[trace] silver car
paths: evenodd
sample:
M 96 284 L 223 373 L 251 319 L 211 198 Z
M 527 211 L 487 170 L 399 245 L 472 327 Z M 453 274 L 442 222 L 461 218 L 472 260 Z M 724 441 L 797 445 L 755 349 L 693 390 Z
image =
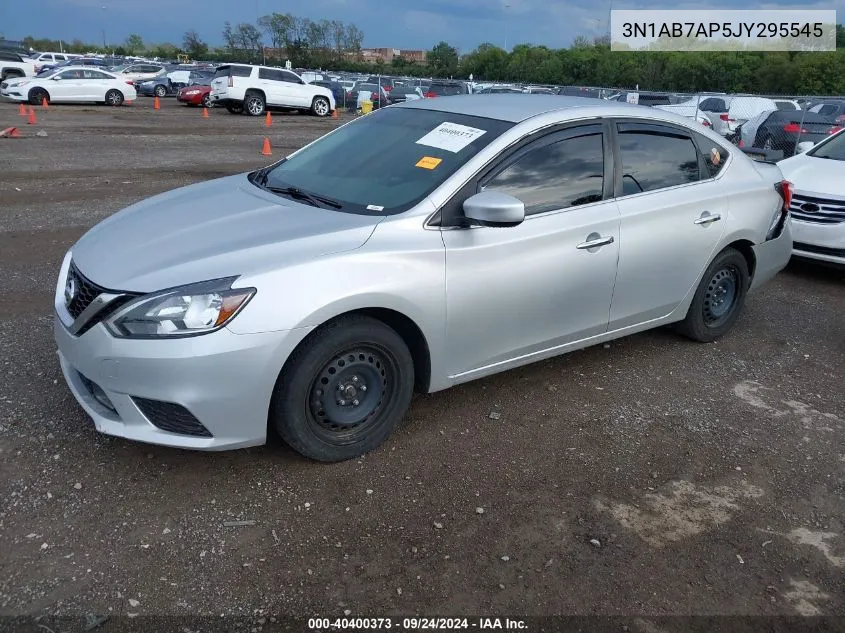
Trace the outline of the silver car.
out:
M 557 96 L 485 95 L 411 101 L 358 118 L 265 169 L 185 187 L 135 204 L 95 226 L 72 247 L 62 263 L 55 296 L 55 333 L 62 369 L 71 391 L 102 433 L 174 447 L 215 450 L 262 444 L 272 428 L 300 453 L 323 462 L 350 459 L 379 446 L 403 418 L 414 391 L 431 392 L 668 323 L 695 341 L 713 341 L 735 325 L 747 293 L 773 277 L 788 261 L 793 247 L 787 210 L 792 189 L 775 165 L 754 162 L 690 119 L 652 108 Z

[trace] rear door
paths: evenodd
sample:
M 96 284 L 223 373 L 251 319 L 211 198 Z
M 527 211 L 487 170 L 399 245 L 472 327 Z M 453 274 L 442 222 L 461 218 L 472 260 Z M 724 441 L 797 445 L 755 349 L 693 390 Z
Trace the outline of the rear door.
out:
M 265 94 L 267 104 L 277 106 L 290 105 L 291 97 L 287 82 L 284 81 L 284 70 L 265 68 L 261 67 L 258 71 L 258 85 Z
M 674 125 L 619 121 L 616 125 L 616 194 L 621 218 L 618 274 L 610 314 L 610 330 L 619 329 L 662 317 L 670 314 L 695 286 L 700 275 L 713 256 L 726 224 L 728 209 L 728 197 L 713 178 L 719 174 L 727 154 L 724 148 L 701 136 L 707 146 L 698 147 L 690 131 Z M 714 148 L 718 154 L 714 161 L 710 157 Z
M 105 101 L 105 95 L 112 86 L 112 81 L 110 77 L 99 70 L 86 68 L 82 71 L 87 95 L 91 100 L 100 101 Z

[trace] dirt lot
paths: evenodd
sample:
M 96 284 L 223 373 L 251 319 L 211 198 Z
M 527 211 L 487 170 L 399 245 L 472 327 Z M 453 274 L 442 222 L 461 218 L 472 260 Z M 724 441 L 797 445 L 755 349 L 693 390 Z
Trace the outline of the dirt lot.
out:
M 750 299 L 738 327 L 718 344 L 696 345 L 667 330 L 654 331 L 415 400 L 406 423 L 382 449 L 358 461 L 326 466 L 307 462 L 276 440 L 266 447 L 221 454 L 194 453 L 142 445 L 98 435 L 62 382 L 51 334 L 51 300 L 64 251 L 91 225 L 134 201 L 171 188 L 260 166 L 262 139 L 269 135 L 277 158 L 330 129 L 339 122 L 280 113 L 269 130 L 258 120 L 213 109 L 210 120 L 167 99 L 158 113 L 144 97 L 128 108 L 53 106 L 28 127 L 13 104 L 0 103 L 0 128 L 17 124 L 25 138 L 0 140 L 0 493 L 0 614 L 138 614 L 229 615 L 268 619 L 270 614 L 382 616 L 406 614 L 545 615 L 551 614 L 666 615 L 845 615 L 845 273 L 796 263 Z

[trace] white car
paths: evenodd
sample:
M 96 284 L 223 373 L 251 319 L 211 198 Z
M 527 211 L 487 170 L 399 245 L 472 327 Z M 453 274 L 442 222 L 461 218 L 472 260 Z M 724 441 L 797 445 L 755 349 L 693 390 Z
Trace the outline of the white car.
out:
M 793 238 L 793 255 L 804 258 L 845 266 L 845 133 L 840 131 L 807 151 L 779 162 L 778 166 L 786 177 L 795 187 L 790 209 Z
M 138 82 L 167 75 L 166 70 L 163 66 L 152 64 L 132 64 L 127 66 L 117 67 L 111 71 L 127 80 Z
M 44 99 L 51 103 L 71 103 L 100 102 L 115 106 L 121 105 L 126 101 L 134 100 L 137 96 L 134 86 L 129 82 L 111 73 L 95 68 L 81 66 L 59 67 L 45 76 L 10 79 L 0 84 L 0 95 L 14 101 L 41 104 Z
M 28 58 L 24 58 L 16 53 L 5 51 L 0 51 L 0 82 L 8 78 L 25 77 L 33 77 L 36 73 L 36 65 L 34 61 Z
M 680 104 L 660 105 L 653 106 L 656 108 L 675 113 L 694 120 L 704 127 L 708 128 L 712 128 L 712 124 L 710 118 L 693 103 L 689 102 L 685 102 Z
M 336 105 L 334 97 L 330 89 L 320 86 L 309 84 L 294 72 L 280 68 L 234 64 L 218 66 L 211 84 L 211 104 L 225 106 L 229 112 L 235 114 L 244 113 L 253 116 L 260 116 L 269 108 L 292 109 L 309 112 L 317 116 L 329 116 L 335 109 Z

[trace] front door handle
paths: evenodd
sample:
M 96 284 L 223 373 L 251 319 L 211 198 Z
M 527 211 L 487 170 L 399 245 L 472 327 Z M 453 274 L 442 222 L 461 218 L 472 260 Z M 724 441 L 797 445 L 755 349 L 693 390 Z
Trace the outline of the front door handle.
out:
M 699 218 L 693 222 L 697 225 L 705 225 L 721 220 L 721 214 L 714 214 L 712 215 L 705 211 Z
M 599 247 L 610 244 L 614 242 L 614 236 L 603 237 L 596 233 L 588 234 L 586 241 L 577 245 L 576 248 L 581 250 L 585 250 Z

